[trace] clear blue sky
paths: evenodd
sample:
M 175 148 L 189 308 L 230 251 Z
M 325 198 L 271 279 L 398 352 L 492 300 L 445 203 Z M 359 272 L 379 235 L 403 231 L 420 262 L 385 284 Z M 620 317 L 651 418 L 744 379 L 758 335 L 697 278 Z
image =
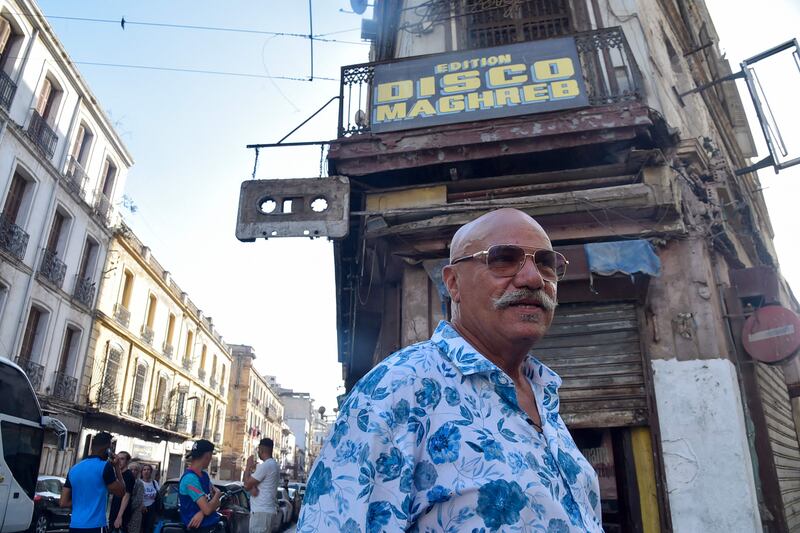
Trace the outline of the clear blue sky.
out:
M 252 173 L 253 153 L 243 147 L 250 142 L 275 142 L 339 91 L 337 81 L 297 82 L 79 66 L 137 161 L 128 178 L 127 191 L 140 210 L 126 219 L 200 308 L 212 317 L 227 341 L 254 345 L 258 355 L 256 366 L 264 373 L 276 374 L 284 386 L 310 392 L 320 404 L 332 410 L 342 370 L 337 362 L 332 247 L 324 240 L 291 239 L 242 244 L 234 236 L 239 184 Z M 75 61 L 133 64 L 303 77 L 309 76 L 309 45 L 306 39 L 130 26 L 123 32 L 118 25 L 50 19 L 54 29 Z M 79 2 L 44 0 L 39 3 L 47 15 L 131 20 L 242 28 L 308 34 L 308 10 L 306 1 L 131 1 L 83 0 Z M 735 66 L 743 58 L 797 35 L 800 30 L 800 6 L 791 0 L 763 0 L 756 9 L 747 0 L 707 0 L 724 48 Z M 784 274 L 800 292 L 800 257 L 792 238 L 796 225 L 796 198 L 800 197 L 800 168 L 774 176 L 771 171 L 761 172 Z M 313 147 L 262 151 L 258 177 L 312 177 L 319 174 L 320 149 Z M 367 61 L 368 47 L 361 44 L 315 43 L 315 75 L 338 79 L 340 65 Z M 339 11 L 350 6 L 348 0 L 314 0 L 314 34 L 358 29 L 361 17 Z M 297 134 L 296 141 L 335 138 L 336 109 L 330 108 Z M 794 75 L 776 95 L 778 101 L 800 93 L 800 76 Z M 331 37 L 360 42 L 358 30 L 335 34 Z M 798 128 L 784 119 L 787 136 L 800 140 Z

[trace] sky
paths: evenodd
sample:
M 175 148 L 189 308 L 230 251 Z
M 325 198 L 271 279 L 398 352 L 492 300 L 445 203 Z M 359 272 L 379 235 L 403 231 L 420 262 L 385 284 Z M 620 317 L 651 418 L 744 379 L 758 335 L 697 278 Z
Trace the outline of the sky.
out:
M 337 361 L 335 289 L 332 244 L 324 239 L 274 239 L 241 244 L 234 236 L 239 187 L 253 173 L 253 153 L 246 144 L 276 142 L 338 92 L 338 80 L 294 81 L 77 65 L 136 160 L 126 183 L 126 192 L 138 209 L 124 214 L 127 222 L 204 313 L 213 317 L 215 326 L 228 342 L 255 346 L 257 368 L 264 374 L 276 375 L 282 386 L 309 393 L 330 412 L 342 389 L 341 366 Z M 74 61 L 152 66 L 308 78 L 311 70 L 308 38 L 156 27 L 130 24 L 139 21 L 309 34 L 308 2 L 227 0 L 223 2 L 136 0 L 40 0 L 39 4 Z M 723 49 L 735 69 L 741 60 L 800 34 L 800 3 L 793 0 L 762 0 L 756 9 L 750 0 L 707 0 Z M 349 12 L 348 0 L 313 0 L 313 34 L 356 43 L 314 42 L 314 76 L 339 80 L 339 66 L 367 61 L 368 47 L 360 42 L 360 16 Z M 783 273 L 800 295 L 800 253 L 794 243 L 796 200 L 800 195 L 800 166 L 775 175 L 771 169 L 760 173 Z M 785 57 L 781 65 L 764 67 L 762 79 L 791 152 L 800 157 L 800 126 L 787 120 L 795 116 L 794 101 L 800 92 L 800 73 L 788 73 Z M 320 171 L 319 147 L 262 150 L 257 178 L 317 177 Z M 288 140 L 327 140 L 336 137 L 337 111 L 334 104 Z M 119 25 L 62 19 L 58 16 L 130 21 L 123 30 Z M 753 130 L 761 155 L 766 154 L 760 130 Z M 742 84 L 746 110 L 753 108 Z

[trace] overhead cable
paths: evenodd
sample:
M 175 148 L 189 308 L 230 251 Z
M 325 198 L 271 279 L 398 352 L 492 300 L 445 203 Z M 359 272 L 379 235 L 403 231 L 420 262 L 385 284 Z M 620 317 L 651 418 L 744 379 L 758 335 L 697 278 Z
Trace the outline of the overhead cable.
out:
M 318 80 L 331 81 L 337 81 L 335 78 L 315 76 L 313 80 L 307 77 L 299 77 L 275 75 L 270 75 L 209 70 L 174 67 L 167 67 L 144 65 L 110 63 L 81 61 L 73 61 L 74 64 L 83 65 L 146 70 L 191 73 L 215 75 L 252 78 L 285 80 L 310 82 Z

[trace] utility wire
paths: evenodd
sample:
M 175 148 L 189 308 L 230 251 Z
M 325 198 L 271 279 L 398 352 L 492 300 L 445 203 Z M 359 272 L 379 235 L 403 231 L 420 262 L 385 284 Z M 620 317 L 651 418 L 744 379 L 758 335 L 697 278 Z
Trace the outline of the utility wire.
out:
M 124 64 L 81 61 L 73 61 L 74 64 L 81 65 L 147 70 L 190 73 L 252 78 L 280 80 L 301 81 L 308 82 L 317 80 L 332 81 L 338 81 L 334 78 L 314 76 L 314 80 L 312 80 L 307 77 L 299 77 L 245 73 L 209 70 L 172 67 L 165 67 L 145 65 Z

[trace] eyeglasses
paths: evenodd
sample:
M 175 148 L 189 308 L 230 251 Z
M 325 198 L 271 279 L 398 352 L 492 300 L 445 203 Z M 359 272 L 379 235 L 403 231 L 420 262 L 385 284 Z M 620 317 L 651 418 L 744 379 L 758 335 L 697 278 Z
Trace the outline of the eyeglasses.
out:
M 567 259 L 561 253 L 547 249 L 535 249 L 512 245 L 501 244 L 492 246 L 486 250 L 455 259 L 450 264 L 455 264 L 466 260 L 482 258 L 487 266 L 490 272 L 500 277 L 512 277 L 522 270 L 527 257 L 531 257 L 539 273 L 544 280 L 555 282 L 561 280 L 565 276 L 568 263 Z

